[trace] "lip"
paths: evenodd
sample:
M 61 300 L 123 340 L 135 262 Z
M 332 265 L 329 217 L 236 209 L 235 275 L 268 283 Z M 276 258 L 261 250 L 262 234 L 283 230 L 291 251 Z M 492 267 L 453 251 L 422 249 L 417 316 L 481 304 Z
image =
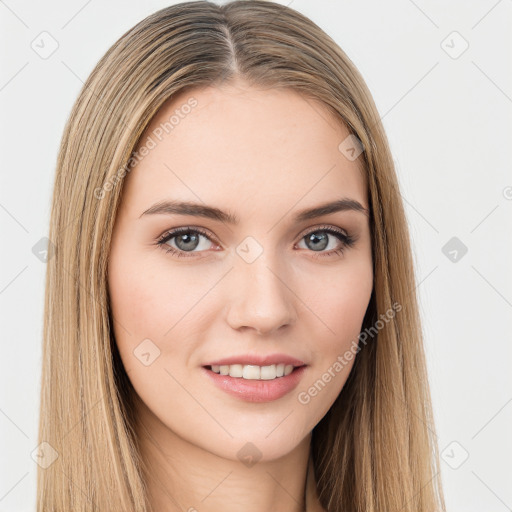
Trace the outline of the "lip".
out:
M 285 354 L 276 353 L 276 354 L 261 355 L 253 354 L 245 354 L 234 356 L 205 363 L 203 366 L 222 365 L 231 365 L 235 364 L 265 366 L 282 363 L 295 366 L 296 367 L 304 366 L 305 362 Z
M 206 367 L 201 368 L 205 375 L 219 388 L 225 392 L 235 397 L 248 402 L 257 402 L 257 403 L 273 401 L 285 396 L 297 387 L 307 368 L 307 364 L 294 369 L 289 375 L 270 380 L 251 380 L 240 378 L 235 378 L 228 375 L 221 375 L 214 372 L 210 369 Z

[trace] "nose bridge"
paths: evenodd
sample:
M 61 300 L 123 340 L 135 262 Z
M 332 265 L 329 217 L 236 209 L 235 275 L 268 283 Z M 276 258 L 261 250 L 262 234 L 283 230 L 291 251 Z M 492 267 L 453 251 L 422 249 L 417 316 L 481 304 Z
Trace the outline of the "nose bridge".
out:
M 287 286 L 286 277 L 283 273 L 283 266 L 278 264 L 276 259 L 271 251 L 263 250 L 252 260 L 255 255 L 255 247 L 249 240 L 248 245 L 241 244 L 237 250 L 242 249 L 235 259 L 234 268 L 231 273 L 235 288 L 231 302 L 228 317 L 228 321 L 235 330 L 242 327 L 253 328 L 261 333 L 268 333 L 278 329 L 282 326 L 294 323 L 296 319 L 295 305 L 293 299 L 294 295 Z M 249 251 L 243 252 L 248 247 Z

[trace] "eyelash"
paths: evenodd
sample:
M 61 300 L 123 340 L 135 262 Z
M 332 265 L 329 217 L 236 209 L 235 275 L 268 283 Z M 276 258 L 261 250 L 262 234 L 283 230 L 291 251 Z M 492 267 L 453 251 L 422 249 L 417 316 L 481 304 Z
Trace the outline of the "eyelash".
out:
M 355 243 L 357 238 L 331 226 L 319 226 L 305 233 L 300 239 L 300 241 L 312 233 L 323 232 L 328 233 L 336 237 L 342 244 L 341 248 L 332 250 L 328 252 L 318 252 L 313 256 L 315 259 L 323 257 L 331 257 L 337 255 L 342 255 L 346 249 L 351 248 Z M 212 242 L 211 236 L 207 232 L 200 228 L 185 227 L 181 227 L 166 232 L 157 239 L 156 244 L 163 249 L 166 253 L 170 253 L 179 257 L 194 257 L 191 251 L 188 255 L 186 251 L 181 251 L 169 246 L 165 247 L 166 243 L 173 238 L 181 234 L 188 233 L 195 233 L 200 234 Z M 314 253 L 316 251 L 309 251 Z

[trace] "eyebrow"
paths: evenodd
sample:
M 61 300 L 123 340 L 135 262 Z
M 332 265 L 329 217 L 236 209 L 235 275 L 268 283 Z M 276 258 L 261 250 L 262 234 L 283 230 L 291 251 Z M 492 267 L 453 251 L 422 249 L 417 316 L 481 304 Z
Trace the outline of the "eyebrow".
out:
M 234 225 L 239 223 L 237 216 L 233 214 L 212 206 L 185 201 L 186 202 L 165 200 L 156 203 L 141 214 L 139 218 L 145 215 L 163 214 L 170 215 L 174 214 L 196 216 L 202 217 Z M 361 203 L 356 200 L 347 198 L 343 198 L 338 200 L 326 203 L 310 208 L 299 211 L 293 219 L 297 222 L 301 222 L 322 216 L 342 211 L 353 211 L 362 213 L 369 217 L 369 212 Z

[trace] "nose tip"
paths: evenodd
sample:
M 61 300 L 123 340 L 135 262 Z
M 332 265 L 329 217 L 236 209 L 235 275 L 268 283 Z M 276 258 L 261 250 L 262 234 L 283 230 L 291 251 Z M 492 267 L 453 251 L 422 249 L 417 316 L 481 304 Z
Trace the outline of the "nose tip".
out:
M 294 295 L 281 275 L 277 275 L 265 262 L 261 261 L 256 265 L 256 261 L 244 270 L 248 272 L 236 272 L 234 277 L 236 289 L 233 294 L 227 321 L 233 329 L 240 330 L 254 329 L 259 335 L 267 335 L 294 323 L 297 317 L 293 301 Z

